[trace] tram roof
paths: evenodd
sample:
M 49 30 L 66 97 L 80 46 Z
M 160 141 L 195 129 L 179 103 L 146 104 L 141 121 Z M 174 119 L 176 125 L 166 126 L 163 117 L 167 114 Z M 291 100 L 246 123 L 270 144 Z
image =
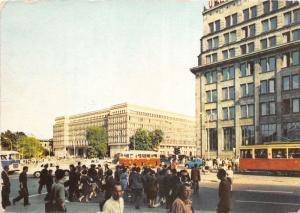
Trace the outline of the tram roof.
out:
M 251 149 L 255 148 L 254 149 L 258 148 L 262 149 L 260 148 L 300 148 L 300 141 L 296 141 L 298 142 L 288 142 L 274 143 L 270 143 L 260 144 L 244 146 L 240 146 L 240 149 Z
M 119 154 L 157 154 L 160 152 L 152 151 L 138 150 L 131 150 L 127 151 L 123 151 L 122 153 Z

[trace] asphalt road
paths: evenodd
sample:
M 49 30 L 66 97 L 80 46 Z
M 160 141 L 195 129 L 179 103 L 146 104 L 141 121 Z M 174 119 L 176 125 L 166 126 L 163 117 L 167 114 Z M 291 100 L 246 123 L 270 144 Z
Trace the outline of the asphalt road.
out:
M 300 209 L 300 189 L 299 178 L 285 177 L 266 177 L 254 175 L 236 175 L 234 180 L 232 201 L 233 207 L 231 212 L 262 213 L 284 213 L 295 212 Z M 214 174 L 204 175 L 200 188 L 199 194 L 192 196 L 194 208 L 196 212 L 202 213 L 215 212 L 218 200 L 218 182 Z M 34 178 L 29 178 L 28 181 L 29 191 L 31 196 L 30 199 L 31 206 L 23 207 L 23 201 L 21 201 L 15 205 L 7 208 L 7 212 L 44 212 L 44 195 L 37 195 L 38 183 L 38 179 Z M 99 206 L 96 199 L 89 203 L 79 203 L 77 202 L 67 203 L 68 212 L 76 213 L 79 212 L 95 212 L 99 211 Z M 137 211 L 130 204 L 126 204 L 125 212 L 167 212 L 162 206 L 154 209 L 148 209 L 145 205 L 141 210 Z M 18 176 L 15 175 L 11 177 L 12 188 L 11 186 L 11 199 L 18 195 Z M 46 192 L 44 188 L 42 192 Z

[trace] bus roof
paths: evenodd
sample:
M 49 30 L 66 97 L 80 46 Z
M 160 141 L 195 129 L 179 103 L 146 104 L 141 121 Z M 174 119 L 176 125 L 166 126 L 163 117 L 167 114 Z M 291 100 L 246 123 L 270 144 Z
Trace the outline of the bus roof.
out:
M 259 144 L 255 145 L 241 146 L 240 149 L 261 149 L 266 148 L 264 149 L 269 148 L 300 148 L 300 142 L 288 142 L 284 143 L 273 143 Z
M 14 154 L 18 154 L 20 153 L 16 151 L 12 151 L 4 150 L 6 151 L 1 150 L 0 153 L 1 155 Z

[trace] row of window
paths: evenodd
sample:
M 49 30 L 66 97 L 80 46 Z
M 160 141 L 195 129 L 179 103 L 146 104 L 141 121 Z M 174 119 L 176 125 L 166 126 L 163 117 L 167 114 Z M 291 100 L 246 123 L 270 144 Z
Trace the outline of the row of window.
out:
M 287 67 L 291 66 L 298 65 L 300 64 L 300 51 L 294 51 L 292 52 L 284 53 L 283 55 L 283 59 L 282 63 L 283 67 Z M 261 70 L 261 72 L 264 72 L 275 71 L 277 66 L 276 63 L 276 58 L 277 57 L 274 56 L 266 58 L 261 58 L 259 63 Z M 248 61 L 250 62 L 244 62 L 240 64 L 240 77 L 244 77 L 249 76 L 254 74 L 255 67 L 255 63 L 252 61 Z M 233 65 L 228 65 L 230 66 L 223 67 L 222 70 L 222 81 L 234 79 L 235 75 L 235 66 Z M 209 71 L 205 73 L 206 81 L 207 84 L 216 83 L 217 81 L 217 71 Z
M 278 9 L 278 0 L 273 0 L 275 1 L 267 1 L 263 2 L 263 14 L 267 14 Z M 243 12 L 243 21 L 247 21 L 256 17 L 257 17 L 257 6 L 252 6 L 252 7 L 244 9 Z M 225 28 L 230 28 L 228 27 L 234 26 L 238 24 L 238 12 L 233 14 L 225 17 Z M 209 33 L 217 32 L 221 30 L 221 23 L 220 19 L 215 21 L 208 24 L 209 29 Z M 285 24 L 291 24 L 292 22 L 292 12 L 284 13 L 285 19 Z M 299 13 L 300 15 L 300 10 L 294 10 L 293 13 L 294 18 L 294 22 L 300 22 Z M 287 3 L 287 7 L 291 4 Z M 291 1 L 286 1 L 289 2 Z

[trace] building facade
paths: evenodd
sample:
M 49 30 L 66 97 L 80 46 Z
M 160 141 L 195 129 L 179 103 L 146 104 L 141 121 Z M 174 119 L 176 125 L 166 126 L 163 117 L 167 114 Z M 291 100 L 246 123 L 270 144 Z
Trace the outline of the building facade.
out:
M 91 126 L 96 126 L 106 128 L 108 135 L 108 145 L 110 152 L 110 156 L 129 149 L 129 141 L 137 129 L 142 128 L 151 131 L 157 129 L 161 129 L 164 133 L 164 140 L 160 145 L 159 153 L 166 155 L 173 154 L 175 147 L 180 147 L 181 154 L 192 155 L 196 155 L 195 124 L 195 119 L 192 117 L 155 109 L 125 103 L 112 106 L 112 107 L 98 111 L 68 116 L 64 116 L 56 118 L 53 128 L 53 143 L 55 155 L 60 156 L 72 155 L 85 157 L 87 153 L 88 142 L 86 139 L 86 129 Z
M 198 58 L 198 66 L 190 69 L 196 80 L 196 137 L 199 155 L 207 157 L 232 157 L 238 154 L 240 145 L 247 145 L 287 141 L 300 140 L 300 69 L 299 65 L 300 43 L 300 10 L 299 1 L 228 0 L 220 1 L 216 5 L 210 4 L 210 8 L 204 8 L 203 15 L 203 35 L 201 39 L 201 52 Z

